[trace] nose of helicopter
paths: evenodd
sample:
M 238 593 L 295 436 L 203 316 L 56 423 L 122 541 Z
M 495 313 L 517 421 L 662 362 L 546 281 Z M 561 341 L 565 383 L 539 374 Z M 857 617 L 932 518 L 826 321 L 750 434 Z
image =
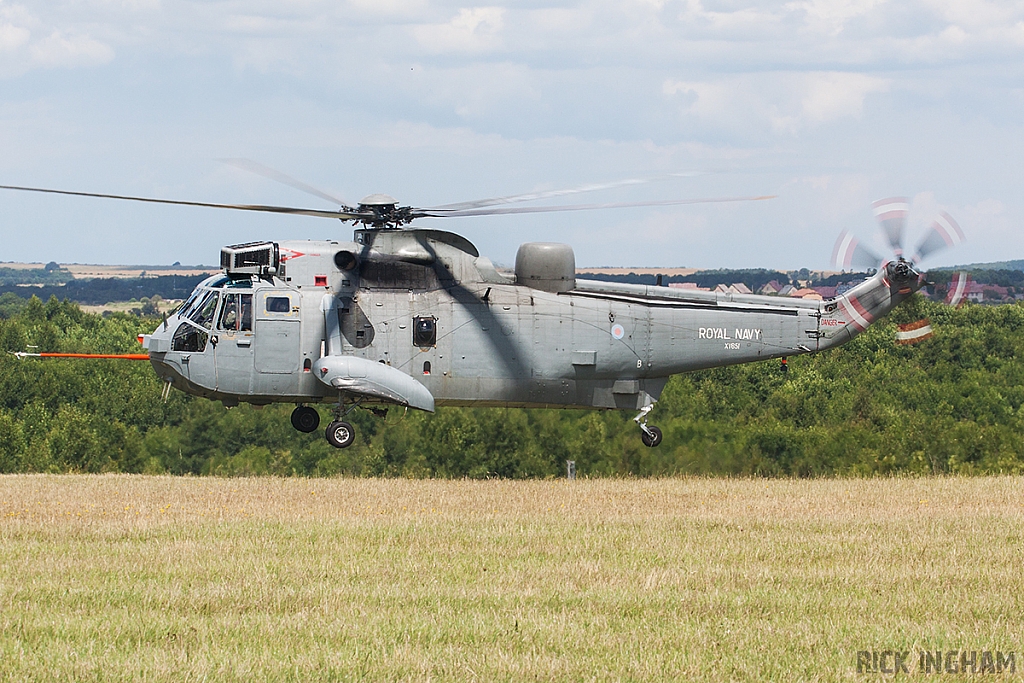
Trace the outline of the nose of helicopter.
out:
M 166 355 L 171 349 L 173 335 L 180 321 L 179 316 L 175 314 L 168 317 L 150 334 L 139 335 L 139 341 L 148 352 L 150 361 L 159 377 L 169 384 L 184 377 L 180 367 L 166 359 Z
M 176 327 L 180 316 L 176 314 L 165 318 L 163 322 L 150 334 L 140 334 L 137 339 L 144 348 L 148 351 L 151 358 L 156 354 L 162 354 L 171 350 L 171 342 L 173 331 Z

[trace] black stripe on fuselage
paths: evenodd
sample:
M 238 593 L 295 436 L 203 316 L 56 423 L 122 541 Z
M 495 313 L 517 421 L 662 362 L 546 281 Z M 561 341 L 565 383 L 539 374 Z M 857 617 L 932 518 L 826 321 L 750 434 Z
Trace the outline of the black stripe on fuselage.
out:
M 753 307 L 730 303 L 721 304 L 708 302 L 686 301 L 670 298 L 652 298 L 648 297 L 636 298 L 629 295 L 623 295 L 589 292 L 572 291 L 558 294 L 570 296 L 611 301 L 649 306 L 655 308 L 706 310 L 725 312 L 761 313 L 788 316 L 799 316 L 799 309 L 767 307 Z

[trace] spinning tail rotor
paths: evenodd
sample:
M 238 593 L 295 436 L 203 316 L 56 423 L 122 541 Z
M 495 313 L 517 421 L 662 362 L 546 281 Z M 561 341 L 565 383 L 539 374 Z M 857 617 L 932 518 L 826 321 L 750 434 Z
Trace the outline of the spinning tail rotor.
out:
M 901 258 L 903 254 L 902 242 L 906 224 L 906 220 L 909 213 L 909 200 L 903 196 L 875 201 L 872 205 L 874 215 L 897 258 Z
M 928 227 L 909 260 L 904 255 L 904 241 L 911 202 L 905 197 L 893 197 L 872 202 L 873 213 L 881 231 L 895 258 L 888 261 L 863 244 L 847 229 L 840 232 L 833 250 L 833 265 L 840 270 L 859 268 L 885 271 L 886 279 L 894 292 L 907 293 L 912 289 L 910 279 L 927 278 L 927 274 L 919 274 L 917 264 L 941 250 L 961 244 L 965 238 L 960 226 L 947 212 L 941 211 Z M 900 344 L 916 343 L 932 336 L 932 329 L 926 319 L 900 328 L 897 339 Z M 957 272 L 953 278 L 945 301 L 951 305 L 958 305 L 965 297 L 969 284 L 968 274 Z

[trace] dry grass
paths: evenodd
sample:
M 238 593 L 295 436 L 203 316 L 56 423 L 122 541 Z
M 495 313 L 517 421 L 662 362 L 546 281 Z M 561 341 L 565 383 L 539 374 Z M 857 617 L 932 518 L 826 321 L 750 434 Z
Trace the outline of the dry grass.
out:
M 1023 651 L 1024 480 L 1016 478 L 779 481 L 695 479 L 563 482 L 251 479 L 195 479 L 125 476 L 0 476 L 0 679 L 293 680 L 329 679 L 412 680 L 822 680 L 855 679 L 858 649 L 957 649 Z

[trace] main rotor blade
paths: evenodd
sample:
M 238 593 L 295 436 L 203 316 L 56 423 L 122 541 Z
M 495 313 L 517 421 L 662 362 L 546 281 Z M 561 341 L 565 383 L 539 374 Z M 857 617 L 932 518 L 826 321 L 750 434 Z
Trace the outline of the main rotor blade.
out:
M 425 209 L 425 211 L 444 211 L 463 210 L 497 205 L 539 200 L 574 194 L 590 192 L 626 186 L 643 184 L 675 177 L 695 177 L 708 172 L 678 172 L 644 178 L 626 179 L 604 183 L 597 183 L 584 185 L 577 187 L 527 193 L 442 205 Z
M 333 218 L 345 221 L 349 220 L 372 219 L 373 213 L 360 213 L 262 205 L 228 204 L 164 199 L 97 193 L 29 187 L 0 185 L 0 189 L 74 196 L 115 199 L 150 203 L 228 209 Z
M 855 267 L 860 268 L 878 268 L 882 261 L 881 257 L 859 243 L 859 240 L 844 229 L 839 235 L 834 247 L 832 260 L 835 267 L 845 270 Z
M 347 205 L 346 202 L 286 174 L 247 158 L 225 158 L 218 161 L 245 171 L 253 173 L 278 182 L 341 206 Z
M 723 203 L 747 201 L 757 201 L 773 199 L 775 195 L 766 196 L 710 198 L 640 202 L 630 202 L 534 207 L 505 207 L 455 210 L 446 211 L 438 209 L 413 209 L 414 217 L 456 217 L 537 213 L 579 211 L 605 209 L 684 205 L 707 203 Z
M 909 200 L 904 197 L 894 197 L 873 202 L 872 207 L 876 219 L 897 256 L 902 256 L 903 251 L 902 244 L 903 234 L 909 209 Z
M 966 239 L 958 223 L 947 212 L 940 212 L 939 216 L 933 221 L 926 234 L 917 247 L 913 262 L 918 262 L 931 254 L 946 248 L 960 244 Z

